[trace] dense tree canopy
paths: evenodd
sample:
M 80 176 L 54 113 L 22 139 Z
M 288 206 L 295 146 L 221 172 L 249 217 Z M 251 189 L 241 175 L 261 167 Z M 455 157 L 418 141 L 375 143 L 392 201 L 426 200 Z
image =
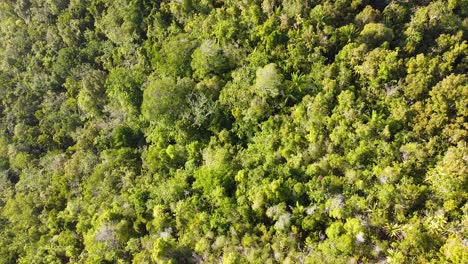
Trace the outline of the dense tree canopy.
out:
M 468 2 L 464 0 L 406 1 L 336 0 L 182 0 L 178 1 L 122 0 L 2 0 L 0 10 L 0 263 L 439 263 L 468 263 L 468 58 Z

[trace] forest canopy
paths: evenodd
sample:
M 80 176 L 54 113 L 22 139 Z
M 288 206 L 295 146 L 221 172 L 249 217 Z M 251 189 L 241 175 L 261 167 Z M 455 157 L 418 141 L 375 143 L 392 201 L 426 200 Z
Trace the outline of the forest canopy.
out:
M 0 13 L 0 263 L 414 263 L 468 263 L 468 30 L 468 0 L 382 0 L 281 0 L 1 0 Z

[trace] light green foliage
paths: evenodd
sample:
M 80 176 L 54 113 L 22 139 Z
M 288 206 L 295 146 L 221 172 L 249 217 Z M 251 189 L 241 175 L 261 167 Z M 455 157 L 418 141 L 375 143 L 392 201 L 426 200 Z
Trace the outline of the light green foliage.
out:
M 97 3 L 94 15 L 97 19 L 96 24 L 97 29 L 102 32 L 113 42 L 119 45 L 127 45 L 138 38 L 138 29 L 141 19 L 138 8 L 138 3 L 133 1 L 123 0 L 114 1 L 105 3 Z M 104 11 L 98 6 L 103 4 L 107 7 Z
M 77 99 L 77 103 L 80 110 L 88 116 L 92 117 L 101 115 L 103 110 L 102 105 L 106 102 L 105 89 L 104 85 L 105 75 L 102 71 L 96 70 L 92 70 L 87 67 L 79 68 L 80 74 L 79 72 L 78 80 L 71 79 L 67 80 L 66 84 L 70 83 L 70 86 L 67 86 L 67 90 L 72 94 L 76 88 L 78 90 Z M 69 87 L 73 85 L 78 87 Z
M 402 62 L 398 57 L 398 51 L 391 51 L 384 49 L 376 48 L 370 52 L 364 62 L 360 65 L 355 68 L 357 72 L 363 76 L 367 79 L 370 86 L 374 87 L 380 84 L 387 83 L 391 83 L 392 80 L 397 80 L 399 76 L 401 70 Z M 378 94 L 382 96 L 384 94 Z
M 132 72 L 127 69 L 121 68 L 114 68 L 109 74 L 106 80 L 105 87 L 106 85 L 106 91 L 111 102 L 111 104 L 114 104 L 116 108 L 129 114 L 130 115 L 134 115 L 138 113 L 142 100 L 142 91 L 141 86 L 144 81 L 140 79 L 139 72 Z
M 191 39 L 190 35 L 186 34 L 180 34 L 168 39 L 163 42 L 161 47 L 153 47 L 156 53 L 152 61 L 157 71 L 163 75 L 175 77 L 190 77 L 192 72 L 190 65 L 193 50 L 197 47 L 197 42 Z M 174 47 L 178 47 L 175 50 Z
M 262 68 L 261 68 L 256 71 L 256 78 L 254 86 L 253 85 L 254 93 L 262 98 L 266 99 L 278 97 L 282 91 L 282 83 L 284 78 L 281 73 L 280 73 L 276 64 L 269 64 Z
M 177 80 L 167 77 L 162 79 L 151 79 L 144 90 L 142 108 L 142 113 L 145 118 L 150 121 L 157 121 L 161 119 L 176 120 L 186 110 L 187 104 L 187 97 L 193 89 L 194 85 L 193 81 L 187 78 Z
M 316 1 L 290 0 L 200 0 L 160 1 L 140 0 L 11 0 L 0 2 L 0 263 L 413 263 L 468 263 L 467 231 L 468 199 L 467 192 L 468 85 L 467 0 L 405 1 L 324 0 Z
M 377 10 L 368 5 L 358 14 L 357 14 L 355 19 L 357 23 L 361 25 L 365 25 L 370 23 L 374 23 L 378 22 L 380 14 L 381 13 Z
M 467 199 L 466 194 L 462 190 L 468 186 L 468 180 L 466 176 L 468 172 L 467 160 L 465 160 L 467 148 L 463 146 L 453 147 L 449 148 L 443 158 L 426 176 L 425 180 L 429 182 L 431 187 L 440 199 L 441 199 L 448 205 L 447 200 L 453 206 L 456 204 L 460 205 L 461 202 Z
M 364 27 L 360 34 L 360 37 L 361 41 L 371 46 L 377 46 L 381 44 L 386 41 L 388 42 L 392 40 L 394 38 L 394 34 L 392 30 L 392 29 L 385 27 L 385 25 L 380 23 L 369 23 L 364 26 Z
M 451 236 L 453 237 L 448 238 L 446 243 L 441 249 L 441 251 L 444 255 L 445 258 L 449 260 L 453 263 L 463 263 L 467 261 L 468 261 L 468 254 L 466 251 L 466 245 L 464 245 L 462 240 L 461 237 L 455 236 Z
M 201 45 L 193 52 L 191 66 L 194 72 L 194 76 L 198 79 L 202 79 L 214 75 L 220 75 L 226 72 L 230 67 L 228 59 L 225 55 L 223 50 L 212 40 L 208 39 L 201 43 Z
M 406 41 L 405 49 L 410 52 L 415 52 L 417 48 L 426 50 L 437 36 L 442 33 L 454 33 L 459 29 L 463 27 L 460 18 L 453 13 L 446 1 L 432 1 L 429 5 L 417 8 L 413 15 L 413 17 L 409 23 L 404 33 L 406 37 Z

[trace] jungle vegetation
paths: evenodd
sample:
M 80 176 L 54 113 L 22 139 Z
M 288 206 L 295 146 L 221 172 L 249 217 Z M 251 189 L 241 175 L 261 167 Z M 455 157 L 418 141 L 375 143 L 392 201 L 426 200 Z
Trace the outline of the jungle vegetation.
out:
M 1 0 L 0 9 L 0 263 L 434 263 L 468 263 L 468 58 L 468 0 L 162 0 Z

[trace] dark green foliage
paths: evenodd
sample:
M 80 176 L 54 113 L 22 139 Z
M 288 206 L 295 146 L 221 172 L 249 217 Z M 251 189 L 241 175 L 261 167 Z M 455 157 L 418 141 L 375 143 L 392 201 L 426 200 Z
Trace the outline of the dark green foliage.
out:
M 0 263 L 26 263 L 468 263 L 467 233 L 468 197 L 468 83 L 467 0 L 405 1 L 321 0 L 257 0 L 253 1 L 211 0 L 152 1 L 148 0 L 3 0 L 0 5 Z

